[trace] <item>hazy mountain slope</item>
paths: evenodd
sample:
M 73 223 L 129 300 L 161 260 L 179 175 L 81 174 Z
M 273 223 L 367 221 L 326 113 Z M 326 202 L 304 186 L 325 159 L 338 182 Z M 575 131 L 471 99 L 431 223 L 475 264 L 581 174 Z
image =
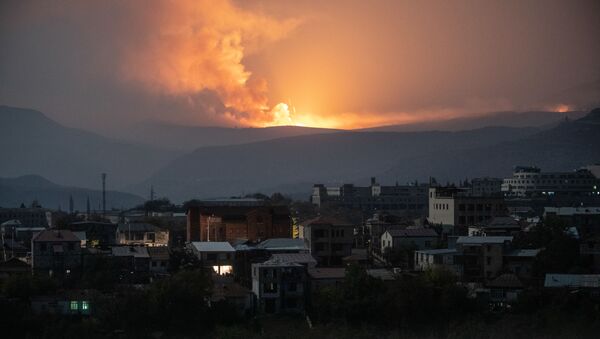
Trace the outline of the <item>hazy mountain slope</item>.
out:
M 0 176 L 11 177 L 29 174 L 38 174 L 58 183 L 91 188 L 100 187 L 100 173 L 104 172 L 108 173 L 108 187 L 117 188 L 140 180 L 179 155 L 147 146 L 134 145 L 124 142 L 115 141 L 86 131 L 65 127 L 51 120 L 38 111 L 4 106 L 0 106 L 0 167 Z
M 516 141 L 505 142 L 487 147 L 447 152 L 436 152 L 415 157 L 406 162 L 400 163 L 389 170 L 382 173 L 380 177 L 384 180 L 403 180 L 417 177 L 423 179 L 431 175 L 442 181 L 461 179 L 465 177 L 488 176 L 495 176 L 502 177 L 511 175 L 513 165 L 536 165 L 545 170 L 564 170 L 568 171 L 600 161 L 600 109 L 596 109 L 581 119 L 563 123 L 556 127 Z
M 215 127 L 183 126 L 164 123 L 145 123 L 131 127 L 125 135 L 118 135 L 121 139 L 175 150 L 189 152 L 200 147 L 209 146 L 231 145 L 262 141 L 279 138 L 306 135 L 329 133 L 337 132 L 339 130 L 306 127 L 290 126 L 284 126 L 260 128 L 237 128 Z
M 285 138 L 250 144 L 201 148 L 176 160 L 150 178 L 133 188 L 137 192 L 145 192 L 152 184 L 160 195 L 165 195 L 176 200 L 182 200 L 194 197 L 209 197 L 235 195 L 278 187 L 292 187 L 299 182 L 332 182 L 352 181 L 358 178 L 379 173 L 396 165 L 404 159 L 412 158 L 430 152 L 444 150 L 449 152 L 468 148 L 490 146 L 501 142 L 531 135 L 538 130 L 531 128 L 508 128 L 497 127 L 461 132 L 421 132 L 415 133 L 345 132 Z
M 64 210 L 68 210 L 69 206 L 69 199 L 72 195 L 74 204 L 75 210 L 85 211 L 87 198 L 89 197 L 92 210 L 99 210 L 101 201 L 101 191 L 74 187 L 70 187 L 58 185 L 47 180 L 42 177 L 33 175 L 28 175 L 15 178 L 0 178 L 0 207 L 19 207 L 21 203 L 30 204 L 33 200 L 37 200 L 42 206 L 50 208 L 56 208 L 59 206 Z M 144 199 L 138 196 L 132 194 L 114 191 L 107 191 L 107 208 L 128 208 L 143 203 Z
M 585 112 L 576 111 L 563 113 L 557 112 L 538 111 L 522 112 L 507 112 L 496 112 L 478 116 L 457 118 L 445 120 L 436 119 L 435 121 L 431 121 L 398 125 L 384 126 L 366 129 L 363 131 L 393 131 L 400 132 L 437 130 L 446 131 L 456 131 L 481 128 L 488 126 L 525 127 L 527 126 L 544 128 L 549 127 L 553 127 L 567 117 L 571 119 L 576 119 L 585 115 Z

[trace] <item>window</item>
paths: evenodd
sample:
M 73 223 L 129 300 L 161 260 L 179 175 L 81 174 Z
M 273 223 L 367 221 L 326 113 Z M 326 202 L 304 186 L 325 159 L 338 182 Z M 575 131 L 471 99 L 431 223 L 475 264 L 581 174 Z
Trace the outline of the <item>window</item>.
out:
M 73 244 L 72 242 L 68 244 L 68 249 L 69 251 L 73 251 L 75 247 L 74 246 L 74 242 Z
M 263 285 L 263 289 L 265 293 L 276 293 L 277 291 L 277 283 L 264 283 Z
M 41 243 L 40 246 L 40 250 L 42 251 L 46 251 L 47 249 L 47 244 L 45 243 Z
M 431 246 L 431 241 L 425 241 L 425 243 L 424 243 L 426 248 L 430 248 Z
M 214 253 L 207 253 L 206 258 L 207 260 L 211 260 L 213 261 L 217 259 L 217 255 Z
M 78 310 L 78 301 L 71 301 L 70 304 L 70 310 L 74 310 L 74 311 Z
M 88 301 L 82 301 L 82 310 L 88 310 L 89 308 L 89 306 Z
M 486 257 L 487 263 L 489 265 L 491 265 L 492 261 L 492 257 L 491 256 L 487 256 L 489 257 Z

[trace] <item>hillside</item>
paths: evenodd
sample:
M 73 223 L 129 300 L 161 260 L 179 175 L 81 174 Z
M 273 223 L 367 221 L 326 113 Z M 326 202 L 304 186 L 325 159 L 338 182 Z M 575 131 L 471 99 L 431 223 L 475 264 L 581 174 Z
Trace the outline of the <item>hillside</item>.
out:
M 0 106 L 0 168 L 0 176 L 12 177 L 30 174 L 38 174 L 56 183 L 89 188 L 100 187 L 100 175 L 103 171 L 108 174 L 108 187 L 118 188 L 149 176 L 152 172 L 177 156 L 177 153 L 169 152 L 156 148 L 117 141 L 89 132 L 60 125 L 38 111 L 4 106 Z
M 30 175 L 13 178 L 0 178 L 0 207 L 19 207 L 21 203 L 28 204 L 36 199 L 43 207 L 56 208 L 59 206 L 64 210 L 68 210 L 69 206 L 69 199 L 72 195 L 75 210 L 86 211 L 86 202 L 89 197 L 92 210 L 99 210 L 101 205 L 101 191 L 81 188 L 64 186 L 58 185 L 39 176 Z M 109 190 L 106 195 L 107 199 L 107 208 L 129 208 L 144 202 L 144 198 L 131 194 Z
M 518 140 L 504 142 L 486 147 L 446 152 L 435 152 L 411 158 L 380 174 L 382 180 L 392 180 L 396 178 L 408 178 L 417 176 L 423 173 L 429 173 L 441 181 L 461 179 L 457 175 L 462 173 L 463 177 L 472 177 L 485 175 L 502 177 L 511 175 L 513 165 L 534 165 L 547 170 L 572 170 L 576 168 L 598 162 L 600 157 L 600 109 L 596 109 L 582 118 L 574 121 L 564 122 L 558 126 Z
M 546 128 L 554 127 L 561 122 L 567 117 L 570 119 L 578 119 L 585 115 L 585 112 L 576 111 L 566 112 L 537 111 L 519 112 L 508 111 L 504 112 L 497 112 L 467 117 L 463 117 L 444 120 L 438 119 L 434 121 L 429 121 L 397 125 L 382 126 L 366 129 L 363 131 L 388 131 L 403 132 L 426 131 L 436 130 L 445 131 L 456 131 L 474 129 L 492 126 L 517 127 L 523 127 L 527 126 L 531 127 Z
M 148 122 L 131 127 L 124 135 L 119 135 L 119 138 L 126 141 L 138 143 L 179 151 L 190 152 L 200 147 L 230 145 L 249 143 L 287 137 L 339 132 L 338 130 L 295 126 L 283 126 L 259 128 L 236 128 L 218 127 L 186 126 L 154 122 Z
M 295 192 L 300 183 L 328 182 L 351 182 L 357 179 L 380 173 L 396 165 L 402 161 L 435 151 L 443 150 L 448 152 L 476 147 L 484 147 L 528 136 L 539 130 L 531 128 L 512 128 L 494 127 L 470 131 L 454 132 L 426 132 L 404 133 L 382 132 L 345 132 L 294 137 L 241 145 L 213 147 L 204 147 L 177 159 L 150 178 L 133 188 L 137 192 L 144 192 L 145 188 L 153 184 L 157 191 L 176 200 L 188 199 L 194 197 L 209 197 L 237 195 L 257 191 L 281 190 L 287 192 Z M 305 189 L 310 191 L 310 184 Z

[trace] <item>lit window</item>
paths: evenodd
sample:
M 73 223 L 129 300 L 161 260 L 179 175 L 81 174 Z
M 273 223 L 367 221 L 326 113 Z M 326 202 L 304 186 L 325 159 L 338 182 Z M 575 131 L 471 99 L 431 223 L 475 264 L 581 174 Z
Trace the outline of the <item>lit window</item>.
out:
M 78 310 L 78 301 L 71 301 L 70 304 L 70 309 L 73 310 Z
M 82 310 L 88 310 L 89 306 L 88 301 L 82 301 Z

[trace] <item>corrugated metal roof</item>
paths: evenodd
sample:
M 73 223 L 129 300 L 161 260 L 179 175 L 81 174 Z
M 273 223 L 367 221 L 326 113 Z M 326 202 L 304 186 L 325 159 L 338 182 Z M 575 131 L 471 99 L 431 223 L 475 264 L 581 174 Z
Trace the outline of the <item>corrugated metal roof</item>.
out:
M 281 238 L 274 238 L 268 239 L 263 241 L 257 245 L 257 249 L 274 250 L 307 250 L 303 239 Z
M 545 279 L 544 287 L 573 287 L 596 288 L 600 288 L 600 274 L 546 274 Z
M 235 252 L 235 249 L 227 242 L 192 242 L 191 245 L 199 252 Z
M 513 236 L 462 236 L 457 239 L 456 243 L 459 244 L 499 244 L 503 243 L 507 241 L 513 241 Z
M 289 262 L 304 264 L 312 263 L 316 264 L 317 263 L 313 256 L 312 255 L 308 253 L 281 253 L 277 254 L 274 254 L 270 257 L 273 259 Z

